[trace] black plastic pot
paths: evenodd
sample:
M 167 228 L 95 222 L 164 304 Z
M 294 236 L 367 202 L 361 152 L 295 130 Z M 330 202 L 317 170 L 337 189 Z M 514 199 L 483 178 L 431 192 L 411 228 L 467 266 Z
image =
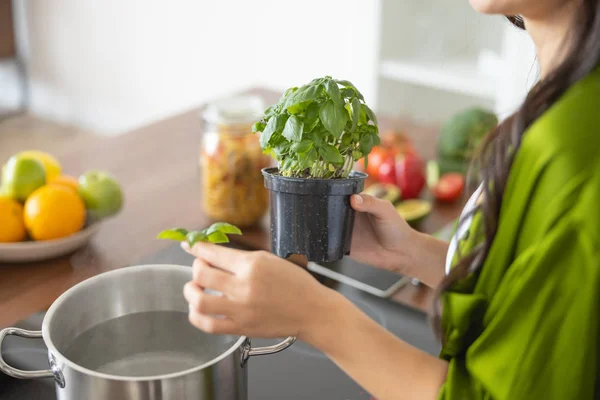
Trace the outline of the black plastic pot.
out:
M 355 213 L 350 204 L 350 195 L 362 192 L 367 174 L 353 171 L 347 179 L 308 179 L 284 177 L 277 174 L 278 168 L 266 168 L 262 170 L 264 176 L 265 186 L 270 192 L 270 223 L 272 252 L 285 259 L 294 254 L 305 255 L 310 262 L 331 262 L 339 260 L 350 253 L 352 235 Z

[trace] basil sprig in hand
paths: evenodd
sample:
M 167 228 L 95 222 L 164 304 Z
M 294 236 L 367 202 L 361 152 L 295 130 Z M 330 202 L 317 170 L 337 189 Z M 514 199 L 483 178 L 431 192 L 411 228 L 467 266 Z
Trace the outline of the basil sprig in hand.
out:
M 183 228 L 174 228 L 162 231 L 157 237 L 159 239 L 165 239 L 178 241 L 182 242 L 187 241 L 190 247 L 193 247 L 196 242 L 206 242 L 218 244 L 221 243 L 228 243 L 229 239 L 227 235 L 241 235 L 242 231 L 237 226 L 222 222 L 218 222 L 203 230 L 197 231 L 189 231 Z

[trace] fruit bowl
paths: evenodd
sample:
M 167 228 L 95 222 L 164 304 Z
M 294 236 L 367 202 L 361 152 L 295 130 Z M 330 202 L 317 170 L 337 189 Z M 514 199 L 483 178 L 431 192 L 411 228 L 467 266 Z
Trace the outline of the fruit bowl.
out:
M 12 243 L 0 243 L 0 263 L 22 263 L 46 260 L 59 257 L 73 252 L 85 246 L 98 231 L 101 223 L 97 222 L 85 227 L 81 231 L 66 237 L 54 240 L 38 241 L 28 241 Z

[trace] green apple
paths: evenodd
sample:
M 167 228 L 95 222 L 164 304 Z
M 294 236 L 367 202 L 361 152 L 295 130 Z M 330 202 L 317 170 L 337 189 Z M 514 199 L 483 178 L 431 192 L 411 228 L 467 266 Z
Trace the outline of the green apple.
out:
M 80 176 L 78 182 L 78 192 L 85 204 L 89 217 L 94 220 L 99 220 L 114 215 L 119 212 L 122 207 L 123 201 L 123 195 L 122 190 L 118 182 L 109 173 L 101 171 L 90 171 Z
M 42 163 L 32 158 L 17 156 L 12 156 L 2 170 L 2 188 L 3 194 L 16 200 L 24 202 L 31 193 L 38 188 L 46 183 L 46 174 L 45 169 Z

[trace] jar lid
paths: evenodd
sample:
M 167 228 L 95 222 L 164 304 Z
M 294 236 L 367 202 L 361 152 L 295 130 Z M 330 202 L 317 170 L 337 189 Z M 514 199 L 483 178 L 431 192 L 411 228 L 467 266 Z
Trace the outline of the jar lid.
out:
M 209 104 L 203 114 L 203 118 L 210 123 L 217 124 L 223 124 L 228 125 L 252 123 L 260 119 L 264 111 L 264 104 L 263 99 L 257 96 L 249 95 L 247 96 L 239 96 L 226 98 L 215 101 Z

